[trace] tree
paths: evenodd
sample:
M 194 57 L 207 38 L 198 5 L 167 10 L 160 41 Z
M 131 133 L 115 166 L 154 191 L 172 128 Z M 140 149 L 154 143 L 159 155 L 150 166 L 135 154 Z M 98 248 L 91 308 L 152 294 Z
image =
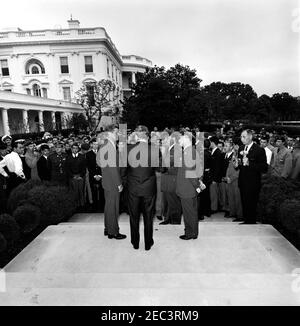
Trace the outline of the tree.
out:
M 118 97 L 116 94 L 117 88 L 113 81 L 103 79 L 102 80 L 95 82 L 84 83 L 80 89 L 76 92 L 75 97 L 77 101 L 83 108 L 88 122 L 88 127 L 91 132 L 95 132 L 100 124 L 101 118 L 104 115 L 112 115 L 116 112 L 119 112 L 119 108 L 115 103 Z
M 166 123 L 170 126 L 176 126 L 183 123 L 192 123 L 192 121 L 187 113 L 189 109 L 189 102 L 192 96 L 198 93 L 200 89 L 200 84 L 201 80 L 196 76 L 196 71 L 191 69 L 187 66 L 178 64 L 167 70 L 163 67 L 155 67 L 147 69 L 145 73 L 141 75 L 136 84 L 132 86 L 133 95 L 129 99 L 125 100 L 123 114 L 122 118 L 131 128 L 138 124 L 145 124 L 151 128 L 155 126 L 162 129 L 166 127 Z
M 82 113 L 73 113 L 73 114 L 67 117 L 65 122 L 67 126 L 68 130 L 69 129 L 73 128 L 77 130 L 82 130 L 86 131 L 89 126 L 88 123 L 86 116 Z
M 283 93 L 276 93 L 272 96 L 271 101 L 273 107 L 276 115 L 277 120 L 284 120 L 282 121 L 289 120 L 298 119 L 300 118 L 299 107 L 299 103 L 296 98 L 292 96 L 289 93 L 285 92 Z

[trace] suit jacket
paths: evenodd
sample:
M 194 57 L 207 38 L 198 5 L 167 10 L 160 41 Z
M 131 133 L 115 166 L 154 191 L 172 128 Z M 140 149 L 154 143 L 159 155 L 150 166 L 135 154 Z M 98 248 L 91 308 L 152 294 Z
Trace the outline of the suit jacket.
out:
M 41 156 L 38 161 L 37 164 L 37 169 L 39 178 L 43 181 L 50 181 L 51 179 L 51 161 L 49 160 L 49 156 L 47 159 L 43 156 Z
M 51 181 L 62 182 L 66 182 L 66 170 L 65 163 L 66 165 L 67 154 L 63 153 L 62 152 L 59 156 L 57 153 L 52 153 L 48 158 L 48 159 L 51 164 Z
M 85 156 L 79 153 L 78 154 L 78 155 L 75 159 L 72 154 L 67 156 L 65 166 L 67 178 L 70 179 L 77 175 L 83 178 L 85 178 L 84 177 L 86 173 L 86 161 Z
M 224 157 L 218 147 L 216 149 L 212 155 L 211 156 L 211 166 L 210 170 L 211 180 L 219 183 L 222 181 L 223 173 L 223 165 Z
M 90 182 L 94 183 L 98 183 L 94 178 L 95 175 L 102 175 L 102 172 L 100 166 L 98 166 L 96 161 L 97 155 L 92 150 L 88 152 L 87 151 L 86 156 L 87 168 L 89 172 L 89 176 Z
M 190 146 L 183 151 L 182 162 L 181 167 L 178 167 L 176 179 L 176 193 L 179 197 L 184 198 L 193 198 L 197 196 L 197 194 L 196 190 L 199 186 L 199 178 L 197 177 L 195 172 L 195 177 L 189 177 L 188 178 L 187 173 L 192 171 L 196 169 L 196 165 L 192 166 L 188 166 L 187 162 L 189 157 L 196 158 L 196 149 L 191 146 Z
M 133 145 L 129 145 L 127 149 L 128 153 L 127 162 L 127 167 L 121 168 L 122 174 L 122 178 L 127 187 L 128 191 L 132 194 L 136 196 L 150 197 L 156 194 L 156 176 L 155 172 L 159 166 L 159 147 L 156 147 L 145 142 L 139 142 Z M 135 166 L 137 160 L 131 158 L 135 157 L 141 162 L 141 161 L 145 160 L 145 166 Z M 151 162 L 151 158 L 156 158 L 157 154 L 158 166 L 152 166 Z
M 102 188 L 108 191 L 119 192 L 118 188 L 122 183 L 118 161 L 119 161 L 119 157 L 117 149 L 110 141 L 106 140 L 104 144 L 100 148 L 97 154 L 96 159 L 97 165 L 101 168 L 102 180 Z M 112 162 L 107 161 L 112 157 Z M 92 172 L 95 173 L 95 170 Z
M 164 192 L 176 192 L 176 183 L 177 173 L 178 167 L 174 167 L 175 156 L 175 152 L 179 153 L 181 155 L 182 151 L 182 147 L 177 144 L 174 144 L 174 146 L 168 149 L 167 153 L 167 158 L 169 158 L 169 162 L 168 163 L 166 159 L 165 161 L 165 165 L 166 167 L 164 171 L 161 176 L 161 191 Z
M 267 173 L 268 167 L 266 157 L 265 150 L 258 145 L 253 143 L 247 155 L 249 162 L 249 166 L 243 166 L 242 164 L 243 157 L 242 153 L 244 150 L 245 146 L 242 146 L 239 150 L 239 154 L 238 156 L 241 161 L 241 163 L 239 166 L 239 170 L 240 170 L 238 182 L 240 187 L 246 187 L 259 189 L 261 185 L 261 177 L 262 173 Z
M 203 178 L 202 180 L 203 182 L 206 186 L 210 184 L 212 180 L 211 179 L 211 171 L 210 173 L 211 168 L 212 156 L 209 150 L 208 149 L 204 149 L 204 167 Z

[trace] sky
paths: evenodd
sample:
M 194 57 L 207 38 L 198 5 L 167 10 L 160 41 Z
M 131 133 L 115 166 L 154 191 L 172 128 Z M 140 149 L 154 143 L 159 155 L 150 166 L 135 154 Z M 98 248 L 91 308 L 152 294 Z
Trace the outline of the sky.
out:
M 8 0 L 1 4 L 0 30 L 9 27 L 18 27 L 25 29 L 67 28 L 67 20 L 72 16 L 80 21 L 82 27 L 104 27 L 112 39 L 121 54 L 134 54 L 143 56 L 151 60 L 155 65 L 168 67 L 181 63 L 197 70 L 198 77 L 202 79 L 203 86 L 215 81 L 249 83 L 259 95 L 287 92 L 294 96 L 300 96 L 300 1 L 296 0 Z

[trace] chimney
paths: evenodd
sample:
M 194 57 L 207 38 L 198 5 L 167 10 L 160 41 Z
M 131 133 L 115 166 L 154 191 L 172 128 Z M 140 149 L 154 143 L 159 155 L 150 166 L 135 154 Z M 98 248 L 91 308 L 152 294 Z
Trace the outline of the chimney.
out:
M 72 15 L 71 16 L 70 20 L 68 20 L 68 24 L 70 29 L 73 28 L 80 28 L 80 24 L 79 20 L 73 20 Z

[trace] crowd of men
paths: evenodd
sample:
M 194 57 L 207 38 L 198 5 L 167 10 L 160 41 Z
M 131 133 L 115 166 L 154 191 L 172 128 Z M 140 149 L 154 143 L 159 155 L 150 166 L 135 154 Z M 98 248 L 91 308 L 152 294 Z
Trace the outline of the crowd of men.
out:
M 196 128 L 165 129 L 159 132 L 156 127 L 151 133 L 145 126 L 138 126 L 135 131 L 125 135 L 126 145 L 126 162 L 120 166 L 119 156 L 124 145 L 118 126 L 107 126 L 104 133 L 92 135 L 82 134 L 76 135 L 72 133 L 66 138 L 61 135 L 55 136 L 45 132 L 43 139 L 14 140 L 8 135 L 2 136 L 0 144 L 0 213 L 6 212 L 7 200 L 12 190 L 28 180 L 39 180 L 53 183 L 68 187 L 74 194 L 78 211 L 104 212 L 104 235 L 111 239 L 125 239 L 126 235 L 119 233 L 118 219 L 121 211 L 128 213 L 130 218 L 131 242 L 135 249 L 139 248 L 140 237 L 139 230 L 140 216 L 143 215 L 144 227 L 145 250 L 149 250 L 153 245 L 153 219 L 156 215 L 162 225 L 173 224 L 181 224 L 182 215 L 185 228 L 181 240 L 189 240 L 198 238 L 198 222 L 218 212 L 223 212 L 224 216 L 245 224 L 257 223 L 256 210 L 259 197 L 262 176 L 268 174 L 287 179 L 300 180 L 300 139 L 261 130 L 259 133 L 252 130 L 239 130 L 223 127 L 212 133 L 202 133 Z M 186 173 L 196 170 L 196 165 L 187 165 L 187 157 L 197 157 L 199 141 L 202 145 L 200 151 L 203 158 L 200 170 L 188 177 Z M 140 153 L 147 153 L 146 165 L 136 164 L 137 159 L 130 161 L 130 153 L 137 153 L 137 148 Z M 157 153 L 154 148 L 158 148 L 158 164 L 153 165 L 153 158 Z M 116 164 L 104 164 L 111 154 Z M 180 164 L 176 165 L 177 153 L 181 153 Z M 169 164 L 164 164 L 167 157 Z

